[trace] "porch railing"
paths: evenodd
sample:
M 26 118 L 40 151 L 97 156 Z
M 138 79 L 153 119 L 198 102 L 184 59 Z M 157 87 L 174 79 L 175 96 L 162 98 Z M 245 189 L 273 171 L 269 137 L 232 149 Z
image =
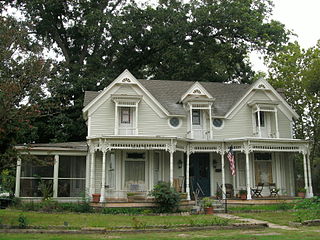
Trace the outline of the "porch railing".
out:
M 217 182 L 217 193 L 220 193 L 216 195 L 218 196 L 217 197 L 218 201 L 224 206 L 225 213 L 229 212 L 228 211 L 227 200 L 227 196 L 225 192 L 223 190 Z

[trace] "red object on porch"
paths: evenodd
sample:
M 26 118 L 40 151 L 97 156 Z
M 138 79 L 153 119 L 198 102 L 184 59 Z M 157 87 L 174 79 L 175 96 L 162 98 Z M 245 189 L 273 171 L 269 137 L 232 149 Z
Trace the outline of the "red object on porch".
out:
M 92 202 L 95 203 L 99 203 L 100 201 L 101 194 L 92 194 Z

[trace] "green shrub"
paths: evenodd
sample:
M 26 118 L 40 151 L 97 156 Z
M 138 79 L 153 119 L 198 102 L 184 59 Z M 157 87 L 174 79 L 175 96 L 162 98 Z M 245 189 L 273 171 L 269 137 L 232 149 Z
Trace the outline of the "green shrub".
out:
M 314 198 L 300 200 L 296 202 L 295 207 L 294 205 L 295 214 L 297 218 L 297 221 L 301 222 L 307 220 L 309 220 L 318 219 L 320 215 L 320 197 L 312 197 Z
M 25 216 L 21 214 L 18 218 L 18 226 L 20 229 L 24 229 L 27 228 L 28 222 L 26 216 Z
M 157 207 L 156 211 L 161 213 L 168 212 L 175 212 L 178 210 L 180 201 L 180 197 L 179 193 L 177 193 L 175 189 L 171 187 L 169 183 L 162 182 L 156 185 L 155 185 L 153 190 L 151 191 L 150 195 L 154 197 Z

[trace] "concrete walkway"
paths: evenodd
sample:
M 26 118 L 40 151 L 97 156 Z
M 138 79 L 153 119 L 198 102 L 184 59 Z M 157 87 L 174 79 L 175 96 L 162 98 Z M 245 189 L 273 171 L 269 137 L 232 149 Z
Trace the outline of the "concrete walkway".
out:
M 279 225 L 265 221 L 255 219 L 247 218 L 243 218 L 241 217 L 228 214 L 214 214 L 217 216 L 223 218 L 237 220 L 252 223 L 250 224 L 255 224 L 262 223 L 267 224 L 269 228 L 277 229 L 290 230 L 299 230 L 296 228 L 289 227 L 287 226 Z

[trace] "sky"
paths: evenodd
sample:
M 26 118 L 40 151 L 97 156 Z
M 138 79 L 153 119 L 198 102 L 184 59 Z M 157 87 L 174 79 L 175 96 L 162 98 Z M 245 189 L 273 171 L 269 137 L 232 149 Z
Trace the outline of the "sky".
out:
M 285 24 L 286 28 L 292 31 L 299 36 L 293 37 L 289 41 L 298 41 L 301 47 L 305 48 L 309 48 L 315 46 L 317 42 L 320 38 L 320 0 L 273 0 L 274 4 L 273 14 L 272 18 L 279 21 L 284 24 Z M 267 69 L 263 62 L 258 54 L 252 54 L 250 57 L 254 70 L 261 71 L 266 71 Z

